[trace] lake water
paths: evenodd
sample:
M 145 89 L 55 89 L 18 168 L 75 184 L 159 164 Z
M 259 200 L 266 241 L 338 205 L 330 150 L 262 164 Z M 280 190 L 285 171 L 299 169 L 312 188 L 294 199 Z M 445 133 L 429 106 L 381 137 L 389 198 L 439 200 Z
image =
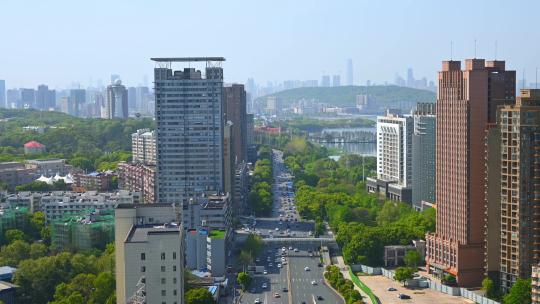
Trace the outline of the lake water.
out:
M 376 156 L 376 142 L 356 143 L 351 143 L 347 142 L 345 143 L 323 143 L 323 145 L 329 148 L 335 148 L 349 154 L 354 154 L 366 156 Z M 330 133 L 348 131 L 355 131 L 368 132 L 376 134 L 376 127 L 371 127 L 367 128 L 333 128 L 323 129 L 322 134 L 330 132 Z

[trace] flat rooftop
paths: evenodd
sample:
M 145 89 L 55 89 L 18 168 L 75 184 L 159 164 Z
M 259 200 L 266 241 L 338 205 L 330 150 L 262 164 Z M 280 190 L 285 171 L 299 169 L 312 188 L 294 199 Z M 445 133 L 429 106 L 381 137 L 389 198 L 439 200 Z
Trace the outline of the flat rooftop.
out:
M 126 240 L 127 243 L 132 242 L 147 242 L 149 234 L 172 233 L 180 233 L 179 226 L 134 226 L 131 231 Z
M 159 58 L 151 58 L 152 61 L 159 62 L 194 62 L 215 61 L 225 61 L 225 57 L 163 57 Z

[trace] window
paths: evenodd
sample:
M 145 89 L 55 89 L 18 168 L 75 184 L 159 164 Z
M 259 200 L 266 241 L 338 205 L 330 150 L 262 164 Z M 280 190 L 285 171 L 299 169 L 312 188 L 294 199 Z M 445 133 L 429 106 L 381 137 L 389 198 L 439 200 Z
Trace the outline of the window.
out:
M 176 284 L 177 283 L 177 279 L 175 276 L 173 279 L 173 284 Z
M 166 271 L 166 267 L 165 266 L 161 266 L 161 272 L 165 272 Z
M 145 272 L 145 266 L 141 266 L 140 270 L 141 272 Z
M 161 290 L 161 294 L 162 296 L 166 296 L 166 290 Z
M 165 254 L 163 251 L 161 254 L 161 260 L 165 260 L 166 255 Z
M 176 265 L 173 265 L 173 271 L 176 272 L 177 270 Z
M 145 260 L 145 253 L 141 253 L 140 258 L 141 256 L 141 260 Z
M 176 260 L 176 252 L 173 252 L 173 260 Z
M 161 284 L 166 284 L 166 278 L 161 278 Z
M 173 295 L 176 296 L 177 295 L 177 291 L 175 288 L 173 291 Z

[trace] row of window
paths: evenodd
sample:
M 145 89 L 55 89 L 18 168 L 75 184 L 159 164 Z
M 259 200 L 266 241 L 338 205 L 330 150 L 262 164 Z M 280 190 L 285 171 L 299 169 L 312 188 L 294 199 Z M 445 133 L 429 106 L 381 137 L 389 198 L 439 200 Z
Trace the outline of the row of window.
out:
M 140 256 L 141 260 L 146 260 L 146 253 L 141 253 Z M 166 258 L 166 254 L 167 253 L 163 252 L 161 254 L 161 260 L 165 260 Z M 173 252 L 172 255 L 172 259 L 175 260 L 177 259 L 177 252 Z M 154 220 L 151 218 L 148 220 L 151 222 Z

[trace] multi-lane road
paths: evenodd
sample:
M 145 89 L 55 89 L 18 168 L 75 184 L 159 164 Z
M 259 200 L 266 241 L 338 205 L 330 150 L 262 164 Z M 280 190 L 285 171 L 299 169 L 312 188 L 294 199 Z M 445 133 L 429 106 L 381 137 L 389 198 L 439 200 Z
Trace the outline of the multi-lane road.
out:
M 251 287 L 242 297 L 241 303 L 262 303 L 266 304 L 277 303 L 281 304 L 324 303 L 340 304 L 344 302 L 324 283 L 323 276 L 324 269 L 317 252 L 318 246 L 307 243 L 292 244 L 288 243 L 273 243 L 266 246 L 262 252 L 256 259 L 255 263 L 261 271 L 255 274 Z M 297 213 L 294 200 L 294 193 L 291 187 L 292 177 L 283 163 L 282 151 L 273 150 L 273 164 L 274 184 L 272 188 L 274 197 L 274 204 L 271 217 L 257 218 L 254 227 L 249 227 L 250 231 L 257 233 L 264 238 L 309 238 L 313 236 L 314 222 L 302 221 Z

